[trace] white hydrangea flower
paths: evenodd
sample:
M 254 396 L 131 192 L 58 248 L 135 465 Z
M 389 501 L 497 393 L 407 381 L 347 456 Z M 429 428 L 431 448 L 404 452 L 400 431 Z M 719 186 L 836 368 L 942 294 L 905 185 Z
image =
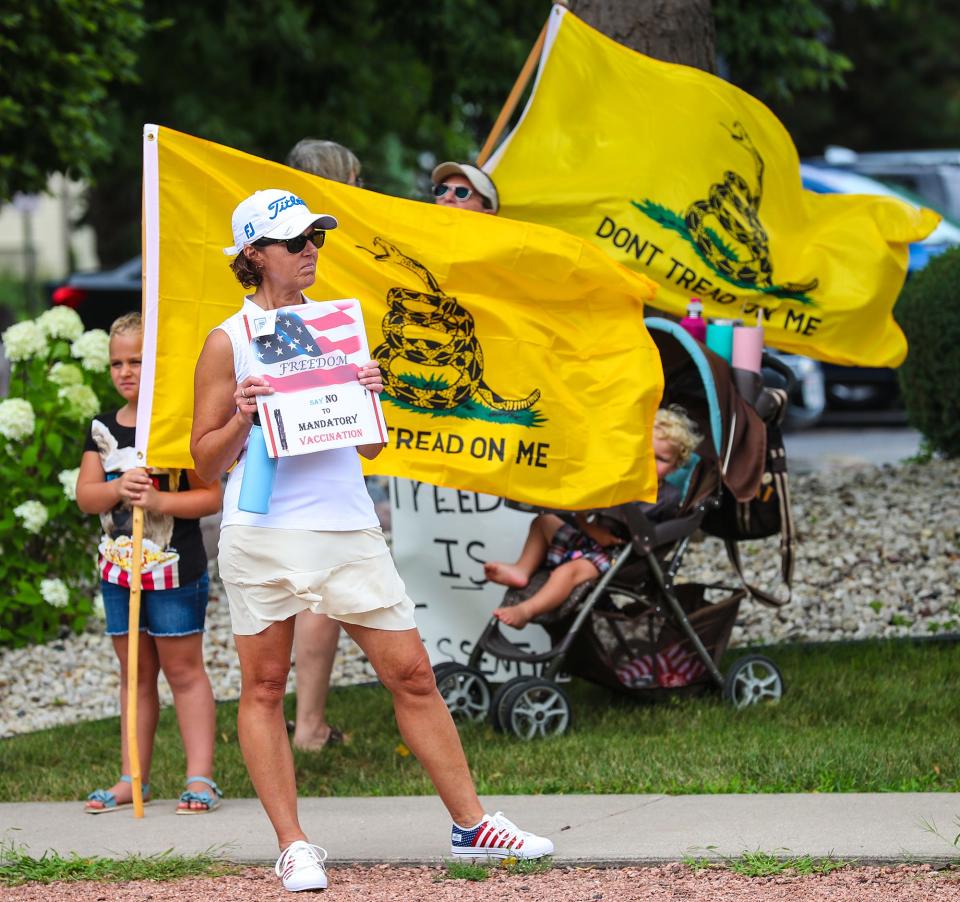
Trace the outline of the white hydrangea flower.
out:
M 109 336 L 104 330 L 94 329 L 85 332 L 71 344 L 71 355 L 80 360 L 83 367 L 88 370 L 96 372 L 103 372 L 109 367 Z
M 51 368 L 48 375 L 49 380 L 56 385 L 60 386 L 75 385 L 83 384 L 84 380 L 83 373 L 80 367 L 74 364 L 55 362 Z
M 75 310 L 64 306 L 57 306 L 46 311 L 37 318 L 37 323 L 47 336 L 51 338 L 61 338 L 73 341 L 80 337 L 84 330 L 81 319 Z
M 79 422 L 84 422 L 92 418 L 99 412 L 100 402 L 92 388 L 84 384 L 78 385 L 68 385 L 58 390 L 58 398 L 66 401 L 71 415 Z
M 49 515 L 46 507 L 41 502 L 34 500 L 28 500 L 16 507 L 13 512 L 15 516 L 21 519 L 26 530 L 35 534 L 39 533 L 46 523 Z
M 98 592 L 94 597 L 92 604 L 93 614 L 102 621 L 106 621 L 106 615 L 104 602 L 102 592 Z
M 48 351 L 48 343 L 46 334 L 40 326 L 34 321 L 22 321 L 11 326 L 0 335 L 2 339 L 6 356 L 12 363 L 27 360 L 34 356 L 39 355 L 45 356 Z
M 63 581 L 57 577 L 53 579 L 43 579 L 40 583 L 40 593 L 44 600 L 50 605 L 57 608 L 61 608 L 66 607 L 69 603 L 69 590 Z
M 32 406 L 28 400 L 17 398 L 11 398 L 0 401 L 0 436 L 15 441 L 19 441 L 33 434 L 35 427 L 35 416 Z
M 76 501 L 76 492 L 79 468 L 62 470 L 58 475 L 58 480 L 62 486 L 65 496 L 72 501 Z

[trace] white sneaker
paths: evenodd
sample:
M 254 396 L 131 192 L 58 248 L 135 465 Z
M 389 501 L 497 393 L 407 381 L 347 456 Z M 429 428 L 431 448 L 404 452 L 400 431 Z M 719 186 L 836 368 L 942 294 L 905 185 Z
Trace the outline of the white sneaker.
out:
M 327 888 L 327 877 L 323 864 L 328 854 L 324 849 L 301 840 L 294 842 L 282 852 L 275 865 L 276 876 L 281 877 L 284 888 L 289 891 L 320 890 Z
M 521 830 L 499 811 L 494 816 L 486 815 L 477 826 L 466 829 L 453 824 L 451 838 L 451 853 L 458 858 L 482 861 L 512 858 L 530 860 L 553 854 L 554 846 L 551 840 Z

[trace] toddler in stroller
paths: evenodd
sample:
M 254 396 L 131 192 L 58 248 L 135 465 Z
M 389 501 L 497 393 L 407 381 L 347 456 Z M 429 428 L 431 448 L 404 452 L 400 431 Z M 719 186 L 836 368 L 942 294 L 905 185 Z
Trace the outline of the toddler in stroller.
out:
M 529 598 L 515 605 L 496 608 L 492 615 L 506 625 L 520 629 L 532 619 L 559 607 L 577 585 L 597 578 L 610 568 L 612 550 L 623 543 L 623 539 L 609 528 L 603 518 L 576 512 L 573 525 L 554 513 L 543 513 L 534 518 L 520 556 L 515 563 L 489 562 L 484 565 L 485 577 L 492 582 L 518 589 L 525 588 L 533 574 L 545 564 L 550 573 L 545 583 Z M 657 503 L 640 506 L 649 520 L 656 522 L 678 512 L 682 499 L 680 489 L 664 480 L 667 475 L 686 465 L 702 439 L 694 423 L 679 405 L 658 409 L 654 422 L 652 442 L 659 488 Z
M 707 521 L 708 514 L 739 521 L 770 475 L 765 468 L 778 447 L 767 448 L 768 428 L 775 431 L 786 396 L 758 385 L 739 386 L 735 370 L 673 322 L 660 319 L 646 320 L 660 353 L 665 385 L 664 406 L 679 404 L 704 436 L 685 468 L 666 477 L 683 482 L 681 507 L 661 519 L 647 506 L 636 503 L 605 511 L 623 544 L 605 548 L 611 559 L 609 568 L 576 586 L 550 611 L 529 615 L 549 633 L 551 649 L 535 652 L 503 635 L 500 613 L 531 600 L 549 578 L 551 571 L 521 572 L 522 588 L 508 584 L 502 607 L 491 617 L 464 664 L 452 660 L 435 665 L 437 685 L 455 719 L 479 720 L 488 716 L 494 727 L 525 739 L 563 734 L 573 720 L 569 698 L 558 677 L 564 673 L 646 700 L 716 688 L 737 708 L 781 698 L 784 680 L 774 662 L 761 655 L 749 653 L 721 671 L 721 663 L 745 590 L 730 585 L 674 582 L 693 534 L 701 527 L 717 535 Z M 492 688 L 480 668 L 490 658 L 513 666 L 519 675 Z M 780 448 L 776 463 L 785 479 L 785 459 Z M 751 589 L 751 596 L 763 603 L 763 595 Z M 489 576 L 503 573 L 496 564 Z M 728 540 L 728 550 L 741 536 Z

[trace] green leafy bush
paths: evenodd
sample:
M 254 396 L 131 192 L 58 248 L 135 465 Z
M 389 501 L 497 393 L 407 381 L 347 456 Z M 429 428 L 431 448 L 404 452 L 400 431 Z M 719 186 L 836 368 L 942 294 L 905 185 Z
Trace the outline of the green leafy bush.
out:
M 78 314 L 67 308 L 53 308 L 33 320 L 21 321 L 2 333 L 3 347 L 12 367 L 8 397 L 0 402 L 0 483 L 4 488 L 0 520 L 0 645 L 19 645 L 51 638 L 63 627 L 82 630 L 94 607 L 96 528 L 75 504 L 75 490 L 84 432 L 90 419 L 112 401 L 113 389 L 109 377 L 108 335 L 101 330 L 84 331 Z
M 910 424 L 922 433 L 931 449 L 950 457 L 960 456 L 960 247 L 939 255 L 905 285 L 895 308 L 895 317 L 906 335 L 909 345 L 908 357 L 899 370 L 899 378 Z

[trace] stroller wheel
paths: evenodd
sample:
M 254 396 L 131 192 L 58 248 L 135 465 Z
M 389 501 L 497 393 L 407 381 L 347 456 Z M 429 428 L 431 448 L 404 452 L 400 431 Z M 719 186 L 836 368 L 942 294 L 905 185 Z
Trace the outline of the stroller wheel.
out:
M 486 679 L 474 668 L 457 664 L 442 666 L 436 676 L 438 690 L 454 719 L 461 721 L 481 721 L 486 718 L 490 709 L 491 692 Z
M 434 673 L 438 685 L 444 674 L 461 666 L 456 662 L 450 661 L 446 661 L 433 665 L 432 669 Z
M 561 735 L 568 729 L 572 719 L 570 702 L 564 690 L 554 683 L 542 678 L 531 677 L 520 679 L 503 699 L 499 707 L 500 715 L 504 730 L 524 740 Z
M 518 685 L 527 681 L 530 677 L 524 676 L 517 676 L 500 685 L 494 693 L 490 709 L 490 723 L 497 732 L 507 732 L 505 717 L 505 703 L 510 692 Z
M 724 697 L 738 710 L 761 703 L 777 703 L 785 692 L 782 675 L 776 664 L 767 657 L 759 655 L 748 655 L 736 661 L 730 668 L 726 674 L 723 691 Z

